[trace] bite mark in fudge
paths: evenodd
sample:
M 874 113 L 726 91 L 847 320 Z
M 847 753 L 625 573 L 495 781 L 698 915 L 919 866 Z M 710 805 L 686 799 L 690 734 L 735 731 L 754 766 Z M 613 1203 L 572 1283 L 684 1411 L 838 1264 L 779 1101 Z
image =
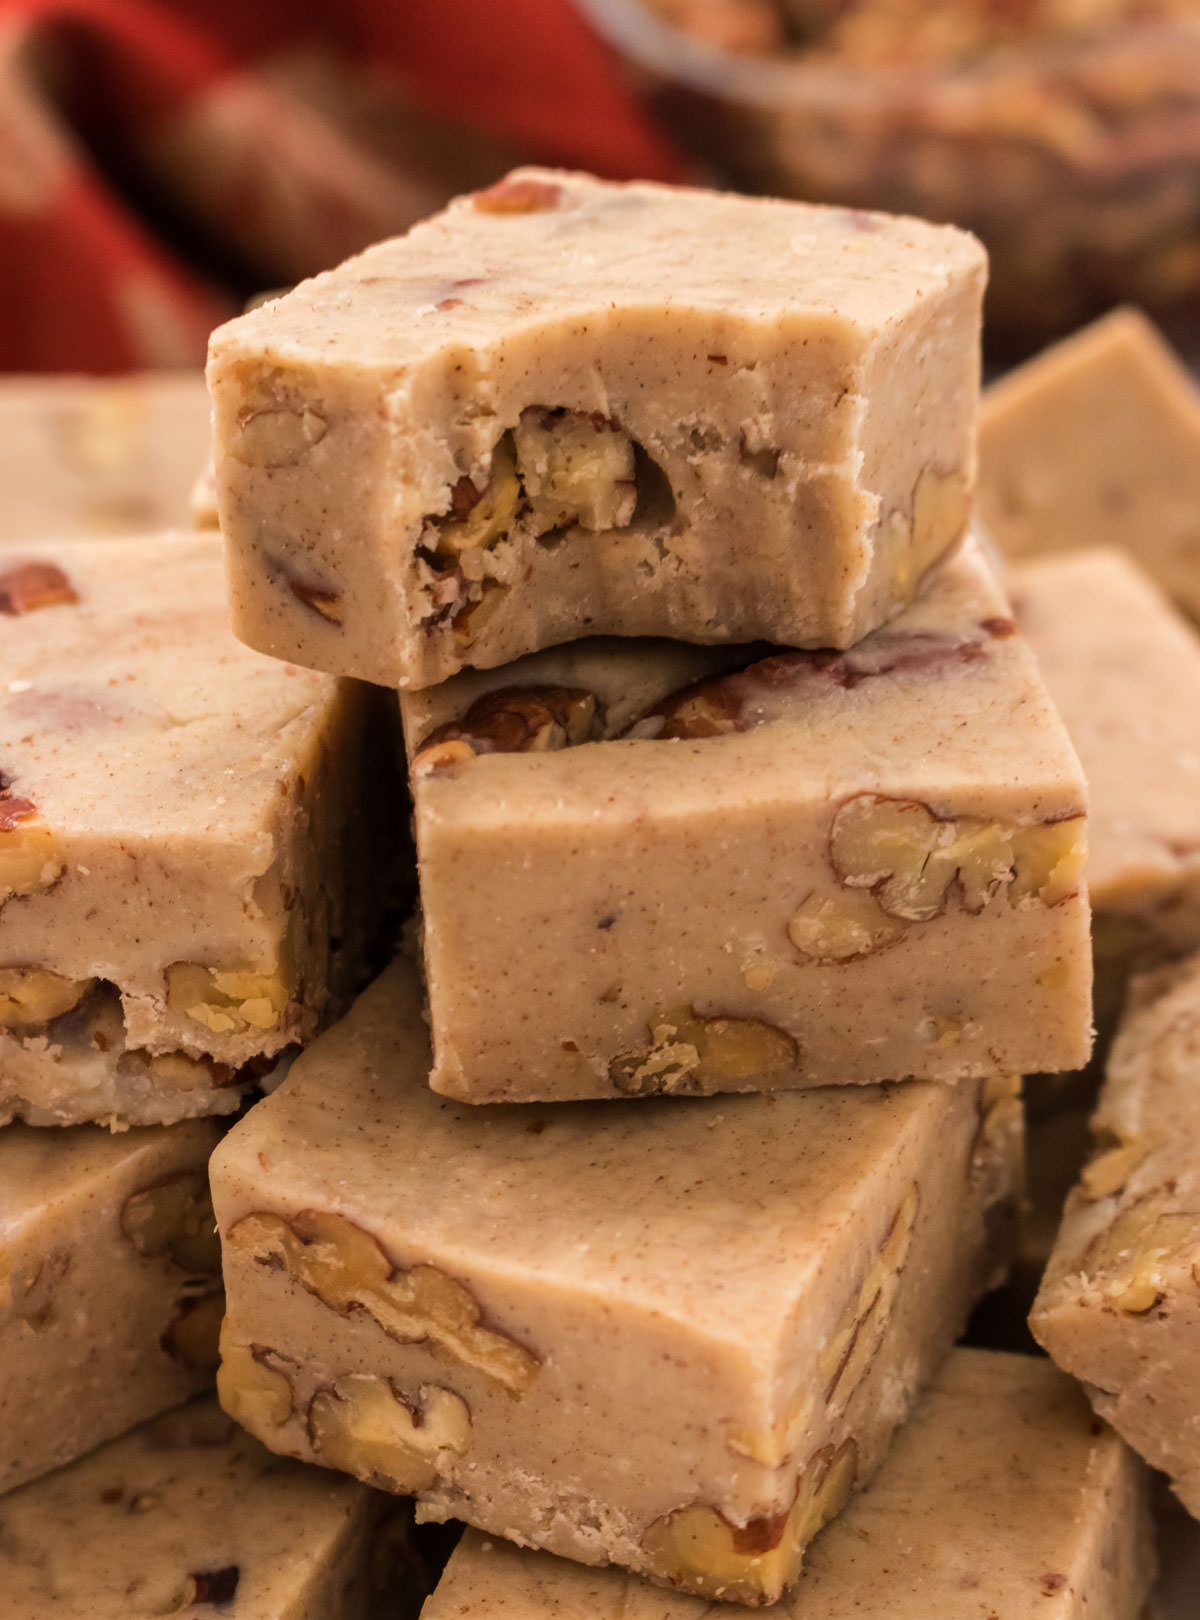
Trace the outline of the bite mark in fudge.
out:
M 974 240 L 945 227 L 821 208 L 528 169 L 215 332 L 208 365 L 217 418 L 218 503 L 230 550 L 237 631 L 263 651 L 394 687 L 425 687 L 466 667 L 495 668 L 531 651 L 597 632 L 732 643 L 763 639 L 795 646 L 851 646 L 910 601 L 925 571 L 965 533 L 973 474 L 972 430 L 984 257 Z

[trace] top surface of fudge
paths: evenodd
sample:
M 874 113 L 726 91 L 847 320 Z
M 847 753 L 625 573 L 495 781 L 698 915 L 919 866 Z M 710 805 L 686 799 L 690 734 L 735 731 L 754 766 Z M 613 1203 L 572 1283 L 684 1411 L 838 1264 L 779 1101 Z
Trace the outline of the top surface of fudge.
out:
M 52 1475 L 5 1496 L 0 1503 L 0 1584 L 5 1620 L 127 1620 L 134 1616 L 229 1616 L 231 1620 L 279 1620 L 283 1617 L 342 1615 L 325 1587 L 347 1579 L 338 1557 L 366 1509 L 368 1492 L 348 1479 L 281 1461 L 244 1433 L 209 1399 L 170 1412 Z
M 331 678 L 276 662 L 244 648 L 230 632 L 220 537 L 182 534 L 118 540 L 14 543 L 0 547 L 0 848 L 14 806 L 28 801 L 57 834 L 119 835 L 149 840 L 172 836 L 244 843 L 248 861 L 256 859 L 254 839 L 273 810 L 298 748 L 319 727 L 336 685 Z
M 497 1277 L 550 1280 L 569 1289 L 619 1297 L 647 1310 L 700 1321 L 705 1332 L 740 1343 L 748 1337 L 770 1354 L 766 1324 L 788 1308 L 779 1288 L 782 1266 L 799 1296 L 820 1269 L 829 1243 L 871 1191 L 879 1164 L 900 1156 L 946 1105 L 943 1088 L 923 1083 L 750 1097 L 481 1107 L 458 1104 L 428 1090 L 428 1035 L 417 1013 L 417 976 L 400 959 L 361 996 L 349 1015 L 297 1061 L 285 1085 L 251 1112 L 218 1151 L 219 1177 L 256 1163 L 268 1179 L 272 1206 L 309 1207 L 315 1186 L 354 1185 L 355 1206 L 371 1210 L 375 1229 L 402 1234 L 404 1244 L 486 1267 Z M 404 1152 L 404 1175 L 393 1168 L 397 1151 Z M 418 1141 L 419 1154 L 396 1146 Z
M 954 1352 L 907 1425 L 900 1430 L 877 1477 L 813 1543 L 797 1586 L 780 1601 L 776 1613 L 797 1620 L 961 1620 L 978 1615 L 989 1620 L 1071 1620 L 1085 1613 L 1099 1620 L 1134 1620 L 1151 1575 L 1150 1531 L 1136 1463 L 1111 1431 L 1096 1423 L 1076 1386 L 1044 1360 L 960 1348 Z M 468 1532 L 423 1611 L 423 1620 L 557 1620 L 565 1616 L 620 1615 L 623 1620 L 700 1620 L 720 1614 L 739 1620 L 763 1612 L 656 1589 L 619 1571 L 590 1569 Z
M 281 301 L 267 303 L 219 329 L 213 354 L 244 345 L 290 363 L 355 364 L 375 370 L 403 370 L 451 344 L 464 350 L 502 330 L 595 311 L 599 294 L 605 306 L 731 310 L 741 319 L 774 321 L 784 316 L 819 317 L 865 336 L 890 322 L 898 309 L 944 285 L 954 272 L 983 266 L 979 242 L 963 231 L 910 218 L 651 184 L 611 184 L 582 175 L 530 169 L 519 171 L 492 191 L 458 199 L 441 215 L 301 285 Z
M 1014 612 L 1079 753 L 1090 788 L 1089 888 L 1096 905 L 1119 907 L 1175 889 L 1200 861 L 1200 755 L 1195 718 L 1200 709 L 1200 641 L 1133 561 L 1116 550 L 1097 550 L 1030 561 L 1014 568 L 1009 576 Z

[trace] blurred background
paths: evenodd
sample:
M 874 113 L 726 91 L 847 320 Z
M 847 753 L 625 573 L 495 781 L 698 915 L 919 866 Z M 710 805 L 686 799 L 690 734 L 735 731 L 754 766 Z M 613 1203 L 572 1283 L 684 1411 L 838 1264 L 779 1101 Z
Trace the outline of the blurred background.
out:
M 0 371 L 113 371 L 198 365 L 209 329 L 259 291 L 286 285 L 423 216 L 455 192 L 487 183 L 518 160 L 582 167 L 606 176 L 705 180 L 752 190 L 908 211 L 968 225 L 983 236 L 994 258 L 988 339 L 994 357 L 1014 357 L 1122 300 L 1145 305 L 1191 350 L 1200 310 L 1200 0 L 337 0 L 0 0 Z

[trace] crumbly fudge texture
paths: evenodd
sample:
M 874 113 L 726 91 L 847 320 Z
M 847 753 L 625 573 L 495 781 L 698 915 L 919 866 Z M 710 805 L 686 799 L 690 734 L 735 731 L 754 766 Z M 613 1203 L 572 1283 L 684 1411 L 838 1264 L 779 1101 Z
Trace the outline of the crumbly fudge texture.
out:
M 774 1612 L 793 1620 L 974 1620 L 1136 1620 L 1153 1576 L 1153 1547 L 1146 1470 L 1113 1432 L 1096 1423 L 1075 1386 L 1044 1360 L 961 1348 L 953 1353 L 894 1444 L 874 1481 L 814 1543 L 798 1583 Z M 524 1551 L 468 1530 L 421 1615 L 424 1620 L 563 1620 L 567 1616 L 621 1615 L 622 1620 L 703 1620 L 715 1611 L 699 1597 L 664 1593 L 617 1570 L 583 1568 L 543 1553 Z M 733 1607 L 719 1611 L 732 1620 L 754 1611 Z
M 475 1109 L 440 1098 L 427 1087 L 429 1053 L 415 970 L 401 958 L 298 1060 L 285 1084 L 234 1128 L 212 1161 L 228 1301 L 218 1388 L 225 1408 L 274 1450 L 346 1470 L 388 1490 L 418 1496 L 425 1518 L 452 1518 L 589 1563 L 612 1562 L 717 1597 L 769 1603 L 796 1576 L 805 1543 L 879 1464 L 889 1437 L 959 1331 L 972 1299 L 999 1276 L 1013 1222 L 1021 1140 L 1018 1082 L 827 1089 L 779 1096 Z
M 1126 309 L 1100 320 L 1021 367 L 986 390 L 980 421 L 980 462 L 977 516 L 1001 549 L 1016 559 L 1045 552 L 1110 545 L 1128 549 L 1175 602 L 1193 615 L 1200 615 L 1200 573 L 1195 564 L 1200 541 L 1200 391 L 1153 325 L 1138 311 Z
M 209 401 L 201 372 L 159 373 L 110 378 L 9 376 L 0 378 L 0 541 L 45 537 L 109 536 L 164 529 L 189 523 L 189 492 L 210 445 Z
M 23 1116 L 36 1123 L 158 1123 L 237 1108 L 241 1082 L 288 1045 L 311 1036 L 359 953 L 359 922 L 347 896 L 356 873 L 372 859 L 356 829 L 366 798 L 362 757 L 369 702 L 365 689 L 251 654 L 228 631 L 221 542 L 215 534 L 40 543 L 0 547 L 0 1117 Z
M 1085 1383 L 1094 1406 L 1146 1459 L 1169 1475 L 1176 1492 L 1192 1514 L 1200 1518 L 1200 1416 L 1195 1397 L 1195 1371 L 1200 1355 L 1200 957 L 1135 978 L 1093 1125 L 1098 1150 L 1068 1200 L 1057 1242 L 1030 1320 L 1034 1335 L 1063 1369 Z
M 1114 1021 L 1130 970 L 1200 946 L 1200 758 L 1194 717 L 1200 710 L 1200 641 L 1132 559 L 1112 549 L 1045 558 L 1017 566 L 1009 576 L 1015 618 L 1036 653 L 1043 677 L 1075 743 L 1090 789 L 1089 889 L 1093 911 L 1097 1014 L 1103 1027 Z
M 354 1482 L 281 1462 L 236 1426 L 210 1398 L 169 1412 L 70 1466 L 0 1500 L 0 1581 L 6 1620 L 130 1620 L 134 1616 L 181 1616 L 186 1620 L 367 1620 L 372 1592 L 372 1539 L 379 1512 L 371 1493 Z
M 220 520 L 229 541 L 235 630 L 265 652 L 395 687 L 427 686 L 466 666 L 486 668 L 585 634 L 660 635 L 711 643 L 767 637 L 789 645 L 850 646 L 910 600 L 922 573 L 964 533 L 973 478 L 979 315 L 986 256 L 972 236 L 911 219 L 646 184 L 614 185 L 575 174 L 523 169 L 488 191 L 456 200 L 444 214 L 218 329 L 210 346 Z
M 434 690 L 401 697 L 413 774 L 436 1090 L 479 1102 L 788 1088 L 916 1076 L 942 1079 L 1077 1067 L 1089 1052 L 1091 958 L 1082 874 L 1086 840 L 1085 791 L 1077 760 L 1000 592 L 973 544 L 942 566 L 902 617 L 844 655 L 743 649 L 731 674 L 732 651 L 608 641 L 545 652 L 506 670 L 465 674 Z
M 47 1134 L 17 1123 L 0 1132 L 0 1493 L 49 1471 L 213 1383 L 221 1309 L 220 1259 L 207 1183 L 207 1162 L 218 1136 L 214 1122 L 202 1120 L 114 1137 L 92 1125 Z

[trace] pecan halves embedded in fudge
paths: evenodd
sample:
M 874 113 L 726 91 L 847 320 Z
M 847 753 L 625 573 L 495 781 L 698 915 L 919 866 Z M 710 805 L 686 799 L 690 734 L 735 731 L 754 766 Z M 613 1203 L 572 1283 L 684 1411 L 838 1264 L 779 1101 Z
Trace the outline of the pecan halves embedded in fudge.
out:
M 1200 646 L 1195 635 L 1131 559 L 1112 549 L 1039 559 L 1014 567 L 1009 578 L 1021 630 L 1035 650 L 1044 679 L 1077 748 L 1089 785 L 1091 831 L 1087 878 L 1092 905 L 1098 1023 L 1107 1032 L 1117 1017 L 1130 971 L 1200 947 L 1200 763 L 1194 717 L 1200 710 Z
M 856 1496 L 811 1549 L 799 1582 L 775 1611 L 788 1620 L 948 1620 L 969 1614 L 1017 1619 L 1035 1614 L 1057 1620 L 1139 1620 L 1154 1574 L 1154 1532 L 1149 1511 L 1149 1473 L 1116 1435 L 1096 1423 L 1072 1382 L 1041 1359 L 958 1348 L 954 1351 L 894 1442 L 874 1482 Z M 626 1620 L 712 1620 L 711 1602 L 630 1580 L 622 1570 L 590 1568 L 467 1530 L 423 1612 L 424 1620 L 558 1620 L 565 1615 L 620 1615 Z M 731 1606 L 720 1612 L 734 1620 L 758 1611 Z
M 0 1492 L 57 1467 L 213 1382 L 220 1306 L 220 1262 L 207 1183 L 207 1162 L 218 1135 L 212 1122 L 196 1120 L 170 1127 L 111 1136 L 90 1125 L 48 1134 L 17 1124 L 0 1131 Z
M 1000 549 L 1013 558 L 1111 545 L 1128 550 L 1177 604 L 1194 617 L 1200 616 L 1200 586 L 1195 561 L 1200 539 L 1200 395 L 1194 379 L 1148 319 L 1136 309 L 1122 309 L 1098 321 L 1008 374 L 985 392 L 980 418 L 979 520 Z
M 546 651 L 503 670 L 467 672 L 433 690 L 400 694 L 412 770 L 436 1090 L 478 1103 L 772 1089 L 917 1076 L 940 1079 L 1076 1068 L 1089 1054 L 1091 955 L 1083 880 L 1087 802 L 1080 768 L 1032 659 L 978 550 L 970 544 L 932 573 L 921 596 L 894 622 L 846 653 L 716 649 L 602 639 Z
M 1200 1428 L 1196 1416 L 1194 1371 L 1200 1350 L 1200 1046 L 1200 957 L 1136 978 L 1109 1060 L 1106 1080 L 1092 1125 L 1097 1151 L 1068 1200 L 1063 1221 L 1030 1321 L 1035 1336 L 1061 1367 L 1083 1381 L 1094 1406 L 1149 1462 L 1169 1475 L 1174 1489 L 1191 1513 L 1200 1518 Z
M 386 888 L 387 862 L 361 827 L 389 772 L 364 768 L 377 701 L 357 685 L 275 663 L 239 645 L 228 630 L 221 538 L 206 534 L 53 543 L 38 549 L 36 569 L 70 583 L 46 605 L 5 618 L 0 647 L 0 1119 L 23 1117 L 37 1123 L 165 1123 L 196 1114 L 233 1112 L 247 1083 L 280 1052 L 310 1037 L 350 991 L 361 967 L 368 916 L 367 884 Z M 0 546 L 0 579 L 26 578 L 32 561 L 27 550 Z M 28 600 L 10 583 L 9 600 Z
M 129 1615 L 227 1616 L 231 1620 L 304 1615 L 306 1620 L 368 1620 L 381 1578 L 392 1580 L 391 1564 L 404 1548 L 409 1528 L 360 1485 L 281 1461 L 240 1430 L 210 1399 L 202 1399 L 156 1418 L 74 1464 L 4 1497 L 0 1505 L 0 1580 L 7 1620 L 128 1620 Z M 420 1595 L 414 1578 L 409 1602 Z
M 424 1518 L 456 1518 L 590 1563 L 615 1562 L 668 1583 L 720 1597 L 769 1603 L 796 1577 L 808 1541 L 878 1466 L 891 1434 L 957 1334 L 972 1301 L 1003 1272 L 1005 1219 L 1019 1186 L 1022 1117 L 981 1080 L 681 1101 L 674 1099 L 483 1110 L 447 1103 L 427 1087 L 429 1050 L 416 971 L 401 958 L 295 1064 L 286 1082 L 233 1129 L 213 1159 L 212 1176 L 228 1297 L 218 1389 L 225 1408 L 273 1450 L 347 1470 L 382 1488 L 418 1496 Z M 396 1155 L 396 1142 L 420 1142 L 420 1153 Z
M 208 375 L 215 403 L 218 505 L 229 544 L 235 629 L 251 646 L 301 663 L 398 687 L 427 687 L 466 667 L 493 668 L 543 647 L 603 632 L 727 644 L 762 638 L 792 646 L 850 646 L 906 605 L 925 571 L 964 534 L 973 479 L 979 314 L 986 259 L 976 240 L 954 229 L 876 214 L 870 231 L 846 211 L 654 185 L 605 184 L 583 175 L 525 170 L 218 330 L 211 343 Z

